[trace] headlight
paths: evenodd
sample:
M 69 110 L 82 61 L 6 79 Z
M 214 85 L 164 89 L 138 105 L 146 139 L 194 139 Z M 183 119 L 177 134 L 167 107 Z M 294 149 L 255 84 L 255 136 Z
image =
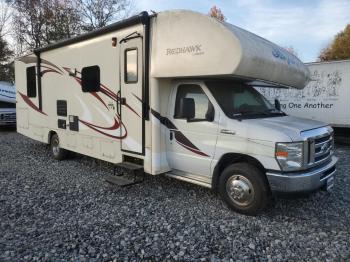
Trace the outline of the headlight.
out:
M 296 142 L 294 143 L 276 143 L 276 150 L 275 155 L 278 162 L 280 166 L 283 171 L 293 171 L 301 169 L 303 166 L 303 142 Z

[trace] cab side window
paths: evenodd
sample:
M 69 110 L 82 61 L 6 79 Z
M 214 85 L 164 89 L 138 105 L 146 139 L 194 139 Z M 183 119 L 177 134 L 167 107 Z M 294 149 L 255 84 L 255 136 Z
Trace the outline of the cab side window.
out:
M 181 99 L 188 98 L 193 99 L 195 108 L 194 117 L 192 120 L 203 121 L 213 121 L 214 115 L 214 108 L 206 95 L 202 89 L 199 85 L 191 84 L 184 84 L 178 86 L 175 104 L 175 108 L 174 119 L 184 119 L 181 115 L 182 110 L 181 109 L 181 104 L 182 106 Z

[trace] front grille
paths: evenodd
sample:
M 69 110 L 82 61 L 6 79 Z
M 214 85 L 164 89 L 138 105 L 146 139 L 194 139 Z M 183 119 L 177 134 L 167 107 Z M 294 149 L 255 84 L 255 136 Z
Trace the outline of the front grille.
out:
M 322 132 L 324 133 L 320 133 L 315 136 L 308 137 L 309 147 L 308 166 L 315 166 L 326 162 L 330 160 L 333 148 L 333 133 L 329 132 Z
M 315 157 L 315 163 L 317 163 L 329 157 L 330 153 L 330 151 L 328 151 L 328 152 L 319 156 Z
M 332 135 L 328 134 L 324 136 L 319 138 L 316 138 L 315 141 L 316 144 L 320 144 L 326 142 L 330 140 L 331 136 Z
M 318 128 L 302 131 L 301 135 L 306 142 L 308 142 L 304 144 L 304 152 L 308 152 L 304 156 L 304 168 L 312 168 L 330 162 L 333 154 L 334 145 L 333 132 L 332 128 L 328 126 Z
M 322 162 L 330 157 L 331 152 L 333 145 L 333 136 L 332 134 L 328 134 L 322 137 L 316 137 L 314 140 L 314 163 L 318 163 Z
M 1 114 L 0 116 L 0 120 L 6 122 L 15 122 L 16 120 L 16 113 L 4 113 L 6 114 Z

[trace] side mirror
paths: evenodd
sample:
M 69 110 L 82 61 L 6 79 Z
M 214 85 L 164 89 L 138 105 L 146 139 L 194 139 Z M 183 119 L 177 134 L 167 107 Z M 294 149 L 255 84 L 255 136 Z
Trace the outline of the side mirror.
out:
M 275 109 L 279 111 L 281 111 L 281 108 L 280 101 L 277 99 L 274 100 Z
M 210 122 L 214 121 L 215 114 L 213 105 L 209 102 L 208 108 L 207 112 L 205 116 L 206 120 Z
M 195 116 L 195 103 L 193 98 L 182 98 L 180 101 L 180 105 L 179 116 L 180 118 L 184 118 L 188 120 L 191 119 L 193 119 Z

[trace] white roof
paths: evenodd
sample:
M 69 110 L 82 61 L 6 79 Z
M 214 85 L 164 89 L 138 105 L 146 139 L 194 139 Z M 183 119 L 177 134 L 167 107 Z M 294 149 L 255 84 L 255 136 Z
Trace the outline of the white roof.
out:
M 16 102 L 16 91 L 14 86 L 10 83 L 2 81 L 0 81 L 0 101 L 2 101 L 14 103 Z
M 309 80 L 309 70 L 299 59 L 284 49 L 269 41 L 254 34 L 228 23 L 222 23 L 206 15 L 190 11 L 178 10 L 158 13 L 156 17 L 152 19 L 152 43 L 151 76 L 156 77 L 208 77 L 212 76 L 235 77 L 264 81 L 297 88 L 304 88 Z

